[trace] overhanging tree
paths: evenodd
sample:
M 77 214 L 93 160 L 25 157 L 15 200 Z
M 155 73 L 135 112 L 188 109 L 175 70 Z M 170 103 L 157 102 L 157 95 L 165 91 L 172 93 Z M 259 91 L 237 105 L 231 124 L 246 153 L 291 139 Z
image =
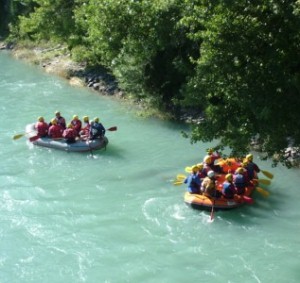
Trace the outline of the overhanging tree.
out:
M 200 56 L 196 62 L 196 75 L 191 79 L 185 92 L 186 96 L 183 105 L 198 105 L 204 112 L 204 119 L 198 124 L 194 125 L 191 137 L 192 142 L 218 139 L 221 146 L 228 146 L 237 154 L 242 154 L 249 150 L 249 144 L 254 135 L 258 137 L 263 150 L 268 156 L 272 156 L 276 153 L 282 154 L 284 149 L 289 143 L 287 138 L 294 141 L 294 146 L 299 146 L 300 142 L 300 28 L 299 1 L 266 0 L 264 1 L 214 1 L 213 3 L 206 1 L 195 1 L 189 14 L 182 21 L 186 26 L 193 25 L 193 32 L 189 36 L 195 41 L 201 41 Z

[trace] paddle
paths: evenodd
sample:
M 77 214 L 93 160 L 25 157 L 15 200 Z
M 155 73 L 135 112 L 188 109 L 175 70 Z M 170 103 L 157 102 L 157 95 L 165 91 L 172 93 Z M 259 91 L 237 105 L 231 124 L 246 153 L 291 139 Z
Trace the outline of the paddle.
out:
M 92 148 L 90 144 L 91 140 L 89 139 L 88 138 L 87 143 L 89 147 L 92 158 L 94 158 L 94 156 Z
M 270 179 L 273 179 L 274 175 L 270 172 L 265 170 L 260 170 L 264 175 Z
M 107 129 L 109 131 L 117 131 L 117 126 L 114 126 Z
M 29 140 L 31 142 L 33 142 L 39 139 L 40 138 L 37 134 L 37 136 L 30 137 Z
M 260 184 L 269 185 L 271 184 L 271 181 L 266 179 L 252 179 L 254 180 Z
M 244 195 L 241 196 L 244 202 L 248 204 L 253 204 L 253 202 L 254 202 L 252 198 Z
M 176 181 L 172 184 L 177 185 L 182 185 L 183 183 L 183 181 Z
M 187 176 L 183 174 L 179 174 L 176 176 L 177 180 L 183 180 L 187 178 Z
M 260 187 L 256 187 L 256 190 L 265 197 L 267 197 L 271 194 L 269 192 Z
M 215 198 L 213 198 L 212 207 L 210 217 L 210 221 L 213 221 L 214 217 L 214 210 L 215 202 Z
M 192 167 L 187 166 L 186 168 L 185 166 L 185 172 L 190 173 L 192 172 Z
M 173 184 L 175 185 L 179 185 L 183 184 L 185 179 L 186 179 L 186 176 L 182 174 L 178 174 L 176 177 L 176 179 Z
M 236 195 L 238 194 L 234 195 L 234 200 L 239 203 L 242 203 L 253 204 L 254 200 L 250 197 L 245 195 Z
M 35 131 L 31 131 L 26 133 L 20 134 L 16 134 L 18 135 L 13 136 L 13 140 L 15 140 L 19 139 L 24 136 L 33 132 Z

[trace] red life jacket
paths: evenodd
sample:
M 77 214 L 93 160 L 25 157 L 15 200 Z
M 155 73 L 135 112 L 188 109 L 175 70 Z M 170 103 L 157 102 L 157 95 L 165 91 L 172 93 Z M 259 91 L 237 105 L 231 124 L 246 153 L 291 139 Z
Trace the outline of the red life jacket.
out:
M 68 128 L 63 131 L 63 136 L 64 138 L 69 139 L 76 138 L 77 134 L 77 132 L 72 128 Z
M 76 131 L 78 134 L 80 132 L 82 124 L 80 120 L 72 120 L 71 123 L 73 127 Z
M 37 131 L 37 135 L 41 137 L 45 137 L 48 133 L 48 124 L 44 122 L 37 122 L 35 126 L 35 128 Z
M 81 134 L 82 135 L 89 135 L 90 128 L 90 124 L 88 123 L 84 123 L 84 127 L 82 127 Z
M 61 138 L 62 136 L 63 131 L 62 127 L 61 127 L 58 125 L 54 125 L 50 126 L 50 127 L 48 131 L 48 135 L 52 138 L 54 139 L 57 138 Z

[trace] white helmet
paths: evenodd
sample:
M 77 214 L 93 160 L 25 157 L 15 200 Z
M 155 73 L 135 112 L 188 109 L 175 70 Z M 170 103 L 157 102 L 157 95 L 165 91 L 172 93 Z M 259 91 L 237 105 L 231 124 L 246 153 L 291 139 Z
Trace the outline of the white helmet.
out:
M 209 172 L 208 170 L 207 176 L 210 178 L 214 177 L 215 175 L 214 171 L 210 170 Z

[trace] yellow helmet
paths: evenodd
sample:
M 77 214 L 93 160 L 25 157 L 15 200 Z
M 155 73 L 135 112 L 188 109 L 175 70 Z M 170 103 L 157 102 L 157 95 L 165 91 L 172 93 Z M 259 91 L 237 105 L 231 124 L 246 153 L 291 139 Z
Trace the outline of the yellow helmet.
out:
M 233 179 L 233 177 L 231 173 L 230 173 L 226 175 L 225 178 L 227 181 L 232 181 Z
M 211 157 L 210 156 L 206 156 L 203 161 L 204 161 L 204 163 L 210 164 L 211 162 Z
M 39 123 L 40 122 L 44 122 L 44 118 L 41 116 L 39 117 L 38 118 Z
M 248 161 L 252 161 L 253 159 L 253 155 L 252 154 L 248 154 L 246 157 L 246 158 Z
M 98 123 L 99 122 L 99 118 L 97 117 L 95 117 L 94 120 L 94 122 Z
M 52 119 L 51 120 L 51 124 L 56 125 L 57 123 L 56 119 L 54 118 Z
M 246 159 L 242 161 L 244 162 L 241 163 L 241 165 L 244 169 L 248 164 L 248 161 Z
M 60 111 L 55 111 L 55 115 L 61 114 L 60 113 Z
M 192 172 L 198 172 L 199 171 L 199 167 L 197 165 L 193 165 L 195 166 L 192 166 Z
M 240 168 L 237 168 L 236 172 L 239 174 L 241 174 L 245 171 L 244 170 L 242 167 L 238 167 Z
M 197 166 L 199 169 L 200 170 L 202 170 L 204 166 L 203 163 L 198 163 Z
M 73 115 L 73 118 L 74 120 L 78 120 L 78 115 Z
M 67 126 L 67 128 L 72 128 L 73 127 L 71 123 L 70 122 Z
M 213 149 L 211 148 L 210 147 L 207 151 L 208 154 L 212 154 L 213 153 Z
M 83 121 L 85 122 L 89 122 L 89 117 L 87 116 L 83 116 Z

